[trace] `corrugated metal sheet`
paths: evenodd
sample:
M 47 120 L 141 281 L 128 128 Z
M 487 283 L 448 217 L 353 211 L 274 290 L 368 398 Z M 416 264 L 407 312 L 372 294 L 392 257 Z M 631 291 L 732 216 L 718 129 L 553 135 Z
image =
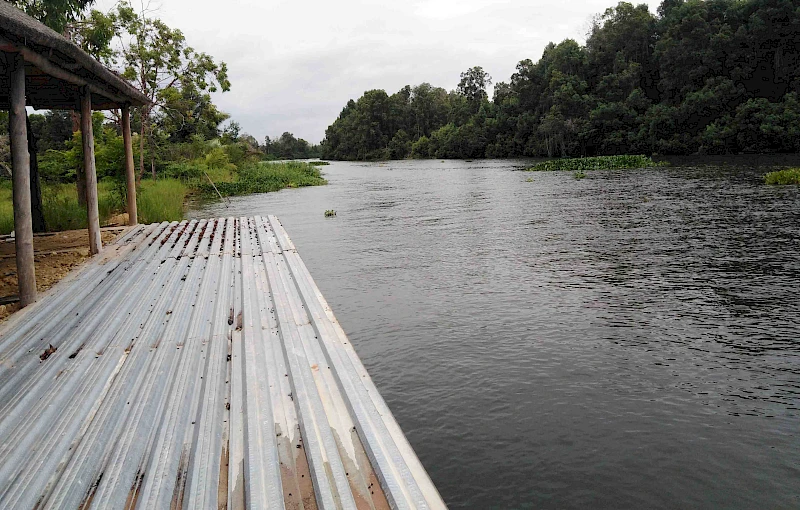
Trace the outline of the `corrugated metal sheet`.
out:
M 0 336 L 0 508 L 445 508 L 440 497 L 276 217 L 207 220 L 136 227 L 35 304 L 11 319 Z

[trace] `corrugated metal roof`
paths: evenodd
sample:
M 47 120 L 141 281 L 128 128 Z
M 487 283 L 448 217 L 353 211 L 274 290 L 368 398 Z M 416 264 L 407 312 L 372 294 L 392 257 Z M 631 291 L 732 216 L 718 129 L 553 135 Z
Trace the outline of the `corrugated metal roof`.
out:
M 273 216 L 206 220 L 136 227 L 41 299 L 12 318 L 0 334 L 0 508 L 444 508 L 444 504 L 278 220 Z

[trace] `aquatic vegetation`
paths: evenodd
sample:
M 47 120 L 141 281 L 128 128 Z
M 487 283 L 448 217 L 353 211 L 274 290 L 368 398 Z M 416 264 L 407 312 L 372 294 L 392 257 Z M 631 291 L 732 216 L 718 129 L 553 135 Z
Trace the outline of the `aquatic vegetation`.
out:
M 800 168 L 792 168 L 770 172 L 763 177 L 766 184 L 775 185 L 785 185 L 800 184 Z
M 307 163 L 314 166 L 325 166 L 330 165 L 330 162 L 326 161 L 311 161 Z
M 334 210 L 326 210 L 324 214 L 326 216 L 324 217 L 329 217 L 336 216 L 336 211 Z
M 579 180 L 587 177 L 587 175 L 583 170 L 579 170 L 575 172 L 574 173 L 573 175 L 576 180 Z
M 529 177 L 530 178 L 527 178 L 525 182 L 534 182 L 534 179 Z
M 576 171 L 624 169 L 654 167 L 659 166 L 667 166 L 666 162 L 657 162 L 646 156 L 640 155 L 619 155 L 617 156 L 603 156 L 580 158 L 568 158 L 548 160 L 539 163 L 528 169 L 530 171 L 553 171 L 572 170 Z
M 215 182 L 217 189 L 222 196 L 230 196 L 277 191 L 284 188 L 295 188 L 309 186 L 323 185 L 327 183 L 316 166 L 303 162 L 290 161 L 277 163 L 266 162 L 250 164 L 238 170 L 237 176 L 231 181 Z M 209 182 L 197 184 L 202 194 L 208 197 L 217 197 L 217 192 Z

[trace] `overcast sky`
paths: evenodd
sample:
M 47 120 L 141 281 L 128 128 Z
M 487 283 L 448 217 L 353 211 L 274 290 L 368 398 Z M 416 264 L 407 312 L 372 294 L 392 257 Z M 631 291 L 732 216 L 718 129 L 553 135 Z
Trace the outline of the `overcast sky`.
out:
M 190 45 L 228 63 L 232 91 L 214 96 L 215 103 L 261 142 L 266 134 L 273 137 L 287 131 L 316 144 L 350 98 L 356 99 L 368 89 L 385 89 L 390 95 L 406 84 L 413 85 L 425 82 L 451 90 L 458 84 L 460 72 L 479 64 L 497 81 L 507 81 L 521 59 L 539 60 L 546 44 L 572 37 L 583 44 L 591 17 L 617 2 L 613 0 L 224 0 L 152 0 L 149 7 L 157 9 L 152 15 L 183 31 Z M 95 7 L 106 11 L 115 4 L 115 0 L 97 0 Z M 646 0 L 653 13 L 660 0 Z

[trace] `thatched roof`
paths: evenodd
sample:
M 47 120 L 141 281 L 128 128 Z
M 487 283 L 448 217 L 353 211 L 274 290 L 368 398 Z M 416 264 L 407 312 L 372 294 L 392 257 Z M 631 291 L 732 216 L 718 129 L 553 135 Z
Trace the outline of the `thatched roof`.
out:
M 0 51 L 21 51 L 26 62 L 26 93 L 29 105 L 45 109 L 77 109 L 81 86 L 86 86 L 92 91 L 93 109 L 107 109 L 118 108 L 126 104 L 137 106 L 147 104 L 149 99 L 117 74 L 104 66 L 63 36 L 4 1 L 0 1 Z M 8 82 L 5 73 L 0 73 L 0 107 L 7 106 Z M 0 54 L 0 67 L 5 63 L 4 55 Z

